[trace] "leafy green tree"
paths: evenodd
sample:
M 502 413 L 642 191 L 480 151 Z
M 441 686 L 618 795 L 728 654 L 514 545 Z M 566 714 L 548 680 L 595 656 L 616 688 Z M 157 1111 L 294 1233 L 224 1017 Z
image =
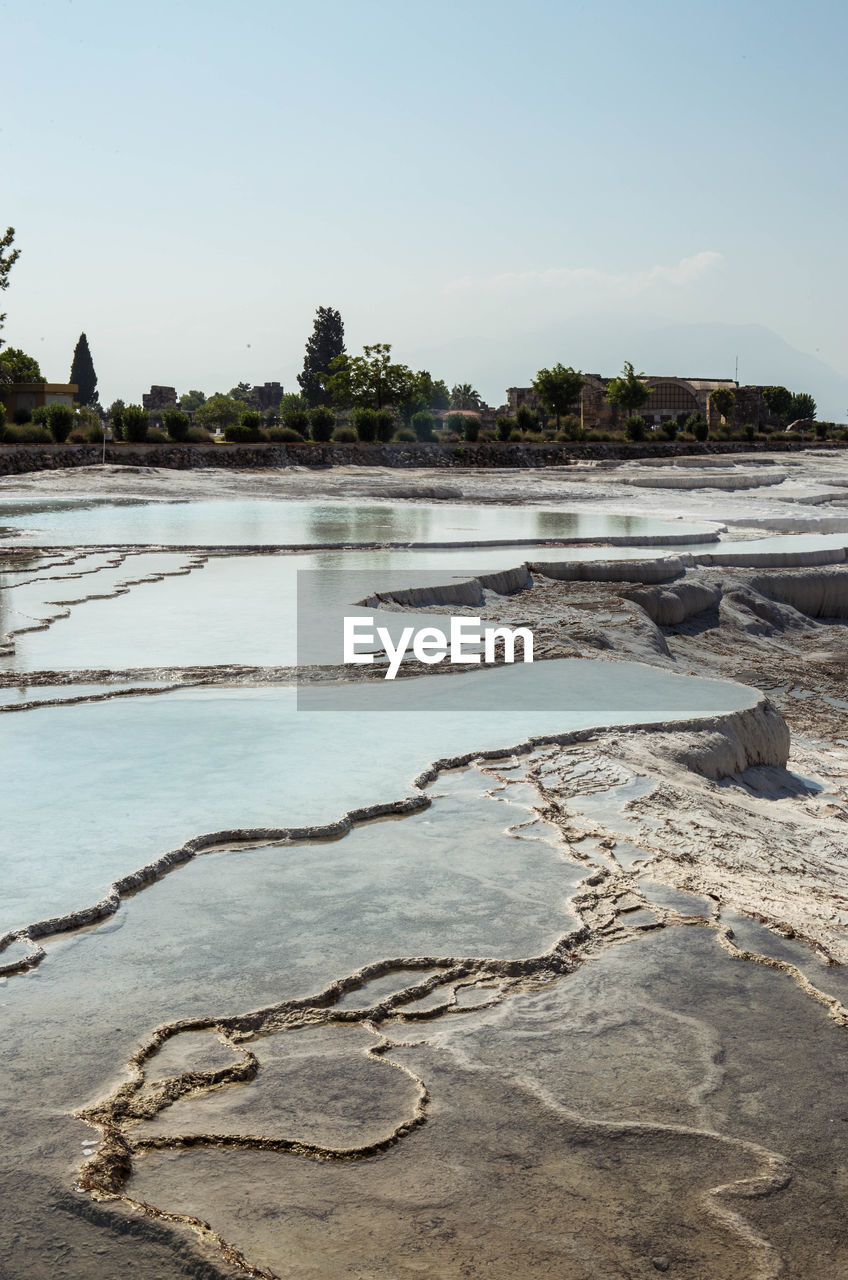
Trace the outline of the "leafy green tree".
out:
M 14 227 L 8 227 L 4 235 L 0 237 L 0 291 L 4 291 L 8 288 L 9 282 L 8 278 L 12 268 L 20 255 L 20 249 L 12 249 L 15 233 Z M 1 313 L 0 318 L 0 330 L 2 330 L 7 313 Z M 0 347 L 4 340 L 0 339 Z
M 243 402 L 217 392 L 195 410 L 195 423 L 210 430 L 217 428 L 224 430 L 229 426 L 239 423 L 245 407 Z
M 732 419 L 736 400 L 734 391 L 729 388 L 716 388 L 710 394 L 710 402 L 715 411 L 721 415 L 728 423 Z
M 799 393 L 792 396 L 789 414 L 789 421 L 797 421 L 803 419 L 815 420 L 817 409 L 816 400 L 809 393 Z
M 242 381 L 229 391 L 229 398 L 240 401 L 245 404 L 249 404 L 251 401 L 252 385 Z
M 40 383 L 44 381 L 37 360 L 27 354 L 21 349 L 10 347 L 0 353 L 0 387 L 16 383 Z
M 422 383 L 422 373 L 415 373 L 404 365 L 396 365 L 392 401 L 407 427 L 410 425 L 413 415 L 420 410 L 426 410 L 429 402 L 428 397 L 429 385 L 431 380 L 426 372 Z
M 307 403 L 304 397 L 297 393 L 283 393 L 280 403 L 279 410 L 280 417 L 284 418 L 286 413 L 291 409 L 308 409 Z
M 202 406 L 206 401 L 206 396 L 202 391 L 196 390 L 189 390 L 180 397 L 178 403 L 179 409 L 186 413 L 192 413 Z
M 428 400 L 428 406 L 432 412 L 444 411 L 450 407 L 450 392 L 444 380 L 439 379 L 432 382 L 432 386 Z
M 622 409 L 632 416 L 636 414 L 646 403 L 653 391 L 641 380 L 646 375 L 642 373 L 636 374 L 632 362 L 625 362 L 621 376 L 611 379 L 606 390 L 606 399 L 613 405 Z
M 297 379 L 308 407 L 315 407 L 324 401 L 326 381 L 334 362 L 345 353 L 344 326 L 339 311 L 328 307 L 319 307 L 316 312 L 312 333 L 307 341 L 303 369 Z
M 451 390 L 449 408 L 456 410 L 478 410 L 482 408 L 482 400 L 479 392 L 474 389 L 471 384 L 456 384 Z
M 121 414 L 123 432 L 128 441 L 134 443 L 141 443 L 145 441 L 149 426 L 149 419 L 147 411 L 141 406 L 131 404 L 124 407 Z
M 311 437 L 315 442 L 327 442 L 331 440 L 335 424 L 335 416 L 329 409 L 323 406 L 317 406 L 309 412 L 308 418 Z
M 68 405 L 60 403 L 52 403 L 47 406 L 47 425 L 55 441 L 60 444 L 65 442 L 74 426 L 74 416 L 73 409 Z
M 125 406 L 123 399 L 116 399 L 107 410 L 107 415 L 113 435 L 114 439 L 119 441 L 125 439 L 123 428 L 123 413 Z
M 70 373 L 70 382 L 78 386 L 77 403 L 84 406 L 93 406 L 98 403 L 97 388 L 97 378 L 86 335 L 83 331 L 79 338 L 74 351 Z
M 391 362 L 391 344 L 378 343 L 363 346 L 363 356 L 340 355 L 332 361 L 328 375 L 322 375 L 325 388 L 332 397 L 333 403 L 341 407 L 359 406 L 381 410 L 386 404 L 397 403 L 399 398 L 406 399 L 414 376 L 407 366 Z
M 420 399 L 413 412 L 429 409 L 433 413 L 445 410 L 450 406 L 450 393 L 445 382 L 441 380 L 434 380 L 429 371 L 421 370 L 413 375 Z
M 763 388 L 762 398 L 770 412 L 776 415 L 782 422 L 786 422 L 791 409 L 792 401 L 792 394 L 785 386 L 770 386 Z
M 187 438 L 191 423 L 188 415 L 177 408 L 170 408 L 163 411 L 163 425 L 169 436 L 174 442 L 184 442 Z
M 585 381 L 581 371 L 557 363 L 553 368 L 539 370 L 532 384 L 533 393 L 548 413 L 555 416 L 557 430 L 560 429 L 561 416 L 573 410 L 578 403 Z

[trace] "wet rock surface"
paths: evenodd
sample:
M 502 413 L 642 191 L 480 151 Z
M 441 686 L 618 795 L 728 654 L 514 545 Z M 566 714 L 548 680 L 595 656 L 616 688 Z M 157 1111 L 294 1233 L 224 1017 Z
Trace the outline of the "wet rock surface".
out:
M 785 478 L 751 488 L 668 485 L 673 513 L 728 522 L 736 563 L 648 555 L 564 573 L 540 558 L 521 571 L 481 574 L 467 605 L 460 592 L 379 601 L 383 609 L 430 608 L 534 626 L 541 663 L 568 656 L 742 683 L 760 691 L 744 709 L 668 725 L 615 725 L 448 758 L 420 769 L 406 801 L 388 795 L 321 828 L 257 824 L 242 803 L 240 826 L 190 838 L 163 858 L 129 860 L 102 903 L 3 938 L 1 1108 L 9 1120 L 0 1171 L 4 1200 L 0 1276 L 71 1280 L 135 1272 L 141 1280 L 162 1276 L 562 1276 L 570 1280 L 670 1274 L 701 1280 L 829 1277 L 848 1272 L 846 1142 L 839 1103 L 848 1082 L 846 639 L 846 568 L 758 562 L 737 544 L 777 528 L 848 530 L 848 479 L 826 453 L 778 461 Z M 56 638 L 99 597 L 104 619 L 130 599 L 202 581 L 211 550 L 30 550 L 5 562 L 1 598 L 8 661 L 29 624 Z M 258 698 L 299 674 L 291 667 L 239 664 L 63 668 L 0 672 L 10 745 L 123 702 L 158 712 L 190 685 L 226 698 Z M 463 476 L 450 496 L 424 471 L 395 496 L 474 501 L 476 491 L 513 502 L 571 500 L 575 490 L 616 509 L 650 491 L 589 467 L 582 476 Z M 67 769 L 120 831 L 127 795 L 86 767 L 85 738 L 61 734 Z M 105 480 L 81 471 L 80 482 L 167 496 L 167 476 L 109 470 Z M 358 484 L 391 495 L 395 477 L 363 468 Z M 196 771 L 209 767 L 209 739 L 200 732 L 188 748 Z M 282 493 L 314 492 L 315 476 L 291 474 Z M 52 830 L 59 841 L 69 813 L 57 809 Z M 681 458 L 656 465 L 699 474 Z M 342 671 L 308 673 L 331 684 Z

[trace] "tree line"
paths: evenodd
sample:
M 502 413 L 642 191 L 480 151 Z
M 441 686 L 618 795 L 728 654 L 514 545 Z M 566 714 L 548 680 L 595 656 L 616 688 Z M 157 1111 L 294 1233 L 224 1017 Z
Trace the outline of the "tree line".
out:
M 346 352 L 343 318 L 336 308 L 319 306 L 306 344 L 303 367 L 297 378 L 300 392 L 282 396 L 280 405 L 261 412 L 255 407 L 253 389 L 246 381 L 209 397 L 195 388 L 181 395 L 177 405 L 149 413 L 141 406 L 117 400 L 103 411 L 97 392 L 98 380 L 86 334 L 81 332 L 72 357 L 69 381 L 77 386 L 76 413 L 67 406 L 44 406 L 31 412 L 23 408 L 15 413 L 16 426 L 25 427 L 32 421 L 55 439 L 69 439 L 74 431 L 92 439 L 100 433 L 104 412 L 117 439 L 207 440 L 215 430 L 231 440 L 291 439 L 432 440 L 439 435 L 476 441 L 482 429 L 478 415 L 485 407 L 477 390 L 468 382 L 451 387 L 425 370 L 416 371 L 393 359 L 391 343 L 367 343 L 359 356 Z M 499 416 L 495 436 L 503 440 L 549 434 L 551 418 L 557 437 L 578 438 L 584 434 L 579 415 L 585 378 L 581 371 L 559 363 L 539 370 L 531 385 L 538 412 L 521 405 L 514 417 Z M 639 415 L 653 392 L 631 362 L 625 362 L 622 373 L 605 384 L 605 398 L 613 407 L 628 414 L 623 433 L 630 440 L 645 439 L 648 427 Z M 816 402 L 808 393 L 793 393 L 781 385 L 763 388 L 761 400 L 782 425 L 816 419 Z M 3 387 L 15 383 L 44 381 L 37 361 L 19 348 L 0 350 L 0 409 L 4 420 Z M 14 245 L 15 229 L 10 226 L 0 238 L 0 293 L 8 288 L 9 275 L 21 252 Z M 736 396 L 732 388 L 716 388 L 710 395 L 711 406 L 731 430 L 735 425 Z M 709 430 L 698 412 L 685 420 L 662 422 L 660 432 L 671 440 L 681 428 L 704 440 Z M 746 435 L 756 431 L 754 424 L 743 424 Z M 0 331 L 7 317 L 0 313 Z

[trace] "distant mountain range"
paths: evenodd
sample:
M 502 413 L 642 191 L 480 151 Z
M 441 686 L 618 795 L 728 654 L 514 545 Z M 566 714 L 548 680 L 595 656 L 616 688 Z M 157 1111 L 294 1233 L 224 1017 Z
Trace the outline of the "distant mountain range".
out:
M 848 422 L 848 378 L 814 356 L 797 349 L 765 326 L 709 322 L 685 324 L 652 322 L 643 325 L 619 318 L 606 320 L 595 317 L 586 322 L 572 321 L 502 338 L 464 337 L 432 347 L 403 352 L 413 366 L 429 368 L 435 377 L 443 377 L 449 382 L 472 382 L 491 406 L 505 403 L 507 386 L 528 386 L 537 370 L 558 361 L 604 377 L 618 373 L 625 360 L 631 360 L 637 369 L 651 375 L 734 379 L 737 355 L 739 362 L 739 381 L 743 384 L 785 385 L 794 392 L 810 392 L 816 400 L 820 419 Z

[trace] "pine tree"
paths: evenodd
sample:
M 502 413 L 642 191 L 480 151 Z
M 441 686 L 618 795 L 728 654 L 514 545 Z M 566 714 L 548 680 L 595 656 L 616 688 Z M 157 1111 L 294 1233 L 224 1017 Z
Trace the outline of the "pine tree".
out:
M 70 383 L 78 385 L 77 403 L 82 406 L 92 406 L 98 403 L 97 390 L 97 378 L 86 335 L 82 333 L 76 345 L 72 362 L 70 377 Z
M 339 311 L 326 307 L 318 307 L 312 333 L 307 342 L 303 370 L 297 379 L 304 397 L 311 408 L 326 402 L 327 397 L 318 376 L 327 372 L 332 361 L 345 352 L 344 335 L 344 325 Z

